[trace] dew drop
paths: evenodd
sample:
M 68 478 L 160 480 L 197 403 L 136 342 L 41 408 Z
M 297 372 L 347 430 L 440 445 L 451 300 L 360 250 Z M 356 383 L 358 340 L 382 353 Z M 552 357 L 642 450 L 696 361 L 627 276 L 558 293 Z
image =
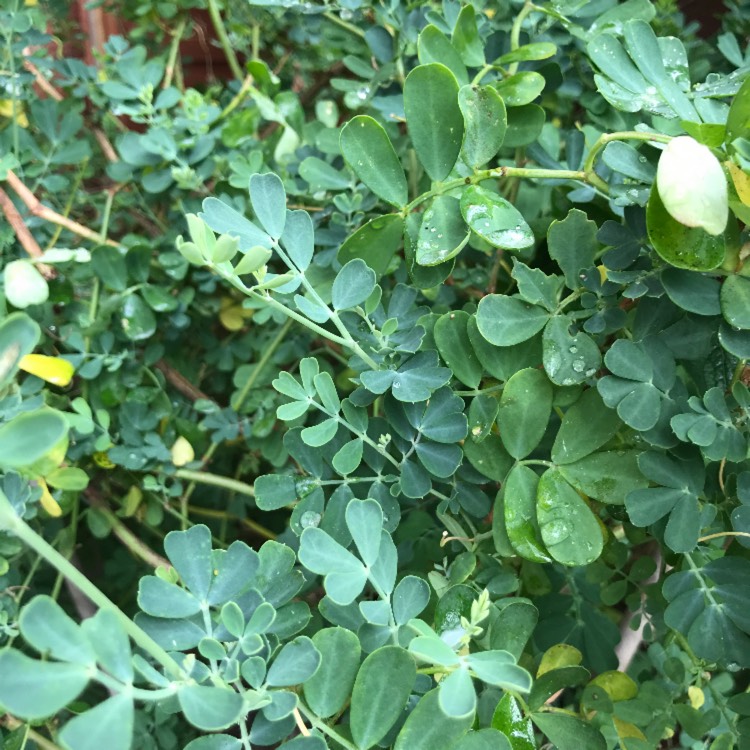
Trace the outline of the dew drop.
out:
M 321 514 L 313 511 L 305 511 L 301 516 L 300 521 L 300 527 L 305 528 L 317 527 L 321 520 Z

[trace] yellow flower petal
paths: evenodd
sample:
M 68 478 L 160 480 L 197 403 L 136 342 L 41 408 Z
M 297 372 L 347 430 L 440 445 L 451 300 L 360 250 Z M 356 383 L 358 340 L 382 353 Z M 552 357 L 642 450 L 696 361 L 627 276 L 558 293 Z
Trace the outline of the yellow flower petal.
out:
M 101 451 L 94 453 L 92 457 L 95 463 L 100 467 L 106 469 L 112 469 L 116 466 L 109 458 L 105 451 Z
M 687 691 L 691 706 L 695 709 L 700 709 L 703 705 L 705 701 L 705 697 L 704 693 L 702 689 L 694 685 L 689 687 Z
M 16 101 L 14 106 L 13 100 L 0 100 L 0 116 L 8 118 L 14 118 L 19 127 L 28 128 L 28 120 L 20 102 Z
M 252 317 L 254 311 L 243 307 L 230 297 L 224 297 L 221 301 L 221 305 L 219 315 L 220 322 L 225 329 L 231 331 L 239 331 L 244 327 L 246 319 Z
M 38 478 L 37 481 L 42 490 L 42 495 L 40 501 L 42 506 L 49 515 L 55 517 L 60 517 L 62 514 L 62 510 L 60 506 L 51 494 L 46 483 L 43 478 Z
M 730 173 L 735 189 L 740 200 L 745 206 L 750 206 L 750 175 L 745 172 L 738 166 L 730 161 L 725 162 Z
M 61 358 L 38 354 L 31 354 L 23 356 L 19 364 L 19 368 L 48 382 L 60 386 L 66 386 L 70 383 L 75 371 L 74 366 L 68 361 Z

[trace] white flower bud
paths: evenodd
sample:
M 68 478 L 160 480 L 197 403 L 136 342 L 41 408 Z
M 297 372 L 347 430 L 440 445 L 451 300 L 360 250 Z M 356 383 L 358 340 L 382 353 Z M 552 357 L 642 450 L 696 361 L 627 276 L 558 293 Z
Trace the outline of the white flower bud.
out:
M 720 163 L 710 149 L 688 136 L 681 136 L 672 139 L 662 153 L 658 164 L 656 180 L 658 193 L 668 213 L 676 220 L 685 226 L 702 228 L 711 235 L 719 235 L 725 230 L 728 217 L 728 195 L 726 178 Z
M 46 281 L 31 261 L 20 259 L 9 262 L 5 267 L 3 274 L 6 300 L 14 306 L 21 309 L 46 302 L 49 295 L 49 289 Z

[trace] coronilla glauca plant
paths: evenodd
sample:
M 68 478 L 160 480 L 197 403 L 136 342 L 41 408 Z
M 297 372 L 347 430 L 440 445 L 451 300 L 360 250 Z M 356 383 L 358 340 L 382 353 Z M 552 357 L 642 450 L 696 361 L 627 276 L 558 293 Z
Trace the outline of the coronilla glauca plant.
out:
M 111 36 L 87 65 L 54 45 L 71 31 L 56 6 L 11 1 L 0 9 L 0 195 L 3 277 L 0 331 L 0 747 L 241 750 L 274 746 L 290 750 L 629 750 L 750 748 L 750 451 L 750 271 L 745 269 L 750 215 L 750 54 L 743 47 L 743 3 L 728 3 L 719 35 L 704 40 L 668 0 L 370 2 L 138 2 L 128 7 L 129 37 Z M 184 45 L 193 41 L 218 65 L 197 74 Z

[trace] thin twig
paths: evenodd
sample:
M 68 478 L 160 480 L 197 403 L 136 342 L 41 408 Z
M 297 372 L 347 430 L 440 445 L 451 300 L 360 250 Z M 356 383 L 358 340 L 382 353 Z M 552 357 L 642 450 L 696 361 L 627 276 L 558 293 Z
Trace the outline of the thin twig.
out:
M 59 746 L 54 743 L 50 740 L 41 735 L 25 723 L 14 717 L 9 714 L 0 717 L 0 725 L 4 726 L 10 730 L 14 730 L 22 726 L 26 726 L 26 734 L 27 738 L 32 740 L 43 750 L 60 750 Z
M 41 248 L 32 235 L 12 201 L 6 192 L 0 187 L 0 207 L 8 222 L 12 228 L 19 242 L 29 256 L 36 259 L 42 256 L 43 252 Z M 47 265 L 42 263 L 37 263 L 37 267 L 41 274 L 48 279 L 54 278 L 55 274 L 54 269 Z
M 25 68 L 34 75 L 36 84 L 49 96 L 57 101 L 61 101 L 65 98 L 62 92 L 53 85 L 27 57 L 23 63 Z M 25 55 L 30 53 L 30 48 L 25 48 L 23 54 Z
M 167 381 L 189 400 L 194 401 L 201 399 L 212 401 L 211 397 L 204 393 L 170 365 L 163 360 L 159 360 L 155 363 L 154 367 L 163 373 Z
M 154 568 L 164 567 L 169 569 L 170 565 L 168 560 L 155 552 L 131 531 L 109 507 L 104 499 L 90 487 L 84 493 L 87 502 L 106 517 L 115 536 L 131 553 Z
M 293 712 L 296 724 L 301 734 L 305 736 L 310 736 L 310 732 L 305 724 L 303 719 L 298 709 L 296 707 Z
M 116 247 L 120 247 L 117 242 L 105 238 L 81 224 L 62 215 L 41 203 L 29 189 L 12 171 L 8 170 L 6 176 L 6 181 L 27 207 L 32 214 L 49 222 L 59 225 L 80 236 L 100 244 L 105 244 Z

